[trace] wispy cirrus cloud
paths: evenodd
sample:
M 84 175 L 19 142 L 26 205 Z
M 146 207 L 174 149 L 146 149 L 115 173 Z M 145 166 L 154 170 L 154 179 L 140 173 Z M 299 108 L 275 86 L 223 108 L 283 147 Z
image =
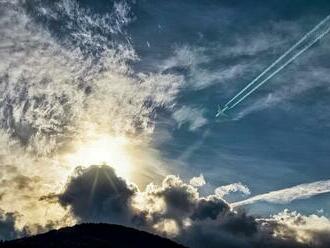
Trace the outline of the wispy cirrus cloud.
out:
M 124 1 L 114 3 L 108 13 L 97 14 L 75 1 L 60 0 L 55 2 L 47 1 L 0 1 L 0 57 L 0 85 L 0 163 L 1 167 L 0 178 L 1 209 L 5 212 L 19 212 L 16 226 L 21 228 L 25 225 L 47 226 L 48 221 L 62 221 L 67 212 L 57 204 L 45 204 L 37 200 L 43 195 L 61 188 L 66 181 L 68 176 L 76 165 L 69 165 L 64 157 L 76 150 L 79 145 L 90 142 L 105 134 L 112 136 L 134 136 L 136 140 L 144 140 L 147 147 L 150 134 L 154 131 L 155 108 L 172 108 L 183 81 L 181 76 L 168 73 L 155 72 L 151 73 L 135 73 L 128 63 L 139 59 L 124 28 L 131 21 L 130 14 L 130 5 Z M 152 154 L 143 149 L 143 154 Z M 61 26 L 61 30 L 52 30 Z M 135 156 L 144 157 L 140 154 Z
M 202 127 L 208 123 L 208 121 L 203 115 L 203 110 L 201 110 L 197 108 L 193 108 L 186 106 L 184 106 L 174 111 L 172 115 L 173 119 L 177 122 L 178 126 L 179 127 L 185 124 L 188 124 L 189 128 L 190 131 L 194 131 Z
M 211 64 L 222 55 L 222 48 L 218 48 L 211 51 L 207 48 L 203 47 L 197 47 L 185 45 L 176 47 L 175 48 L 172 56 L 160 63 L 159 69 L 164 72 L 168 71 L 176 73 L 178 72 L 185 76 L 186 86 L 190 89 L 194 90 L 198 90 L 206 88 L 216 83 L 222 82 L 221 84 L 230 80 L 234 80 L 244 73 L 243 72 L 247 70 L 247 65 L 242 63 L 226 65 L 226 66 L 219 64 L 219 67 L 215 70 L 210 67 Z M 210 56 L 211 53 L 219 53 L 219 56 Z

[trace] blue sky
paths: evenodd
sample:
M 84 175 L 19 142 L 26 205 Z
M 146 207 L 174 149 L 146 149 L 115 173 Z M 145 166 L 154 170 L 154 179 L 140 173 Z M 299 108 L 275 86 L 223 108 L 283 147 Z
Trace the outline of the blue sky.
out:
M 45 0 L 3 0 L 0 5 L 0 222 L 8 232 L 0 237 L 10 239 L 82 222 L 101 221 L 133 226 L 190 244 L 194 247 L 204 247 L 203 239 L 214 240 L 214 248 L 225 242 L 235 247 L 263 245 L 266 239 L 276 247 L 286 244 L 314 246 L 314 244 L 327 245 L 330 227 L 330 131 L 330 75 L 329 71 L 330 35 L 325 37 L 235 108 L 228 111 L 228 117 L 221 119 L 215 117 L 219 105 L 223 105 L 304 35 L 330 13 L 330 2 L 325 0 L 250 0 L 246 1 L 230 0 L 143 0 L 139 1 Z M 236 211 L 236 206 L 243 206 L 242 210 Z M 136 223 L 137 217 L 141 217 L 141 223 Z M 241 223 L 243 228 L 234 228 Z
M 330 51 L 328 36 L 322 40 L 231 112 L 229 120 L 222 123 L 215 119 L 218 104 L 222 105 L 328 14 L 330 4 L 326 1 L 238 1 L 144 1 L 129 4 L 131 9 L 130 16 L 133 20 L 125 28 L 125 33 L 118 33 L 108 36 L 107 39 L 124 40 L 128 37 L 139 59 L 131 63 L 136 73 L 160 72 L 173 74 L 184 78 L 184 83 L 172 108 L 158 109 L 153 136 L 153 141 L 164 159 L 169 161 L 168 166 L 171 171 L 187 178 L 203 173 L 208 182 L 209 190 L 219 185 L 241 182 L 249 187 L 253 195 L 329 178 L 330 139 L 329 128 L 329 64 L 327 55 Z M 305 200 L 298 201 L 289 205 L 263 206 L 265 213 L 269 214 L 269 209 L 276 211 L 288 207 L 310 213 L 322 208 L 329 215 L 330 195 L 324 195 Z M 95 2 L 87 1 L 78 1 L 81 6 L 101 15 L 111 10 L 113 3 L 104 1 Z M 61 41 L 73 32 L 59 22 L 54 24 L 51 19 L 47 25 L 53 35 Z M 96 48 L 79 44 L 80 48 L 89 52 Z
M 214 119 L 218 104 L 223 104 L 302 36 L 327 15 L 330 4 L 325 1 L 243 1 L 202 1 L 158 2 L 144 1 L 135 6 L 136 21 L 129 27 L 133 43 L 142 59 L 135 65 L 139 71 L 163 68 L 168 71 L 184 75 L 188 84 L 180 93 L 179 99 L 174 111 L 179 111 L 180 118 L 168 112 L 159 115 L 154 138 L 164 156 L 173 161 L 173 170 L 187 176 L 203 173 L 211 186 L 227 184 L 239 181 L 249 186 L 253 195 L 310 182 L 329 179 L 328 161 L 330 157 L 329 117 L 329 82 L 327 54 L 330 50 L 328 45 L 329 37 L 325 38 L 259 90 L 231 113 L 231 120 L 221 123 Z M 322 208 L 329 214 L 330 195 L 324 195 L 286 205 L 274 206 L 269 205 L 262 206 L 266 213 L 288 207 L 310 213 Z M 159 144 L 157 135 L 164 135 L 164 128 L 171 138 Z

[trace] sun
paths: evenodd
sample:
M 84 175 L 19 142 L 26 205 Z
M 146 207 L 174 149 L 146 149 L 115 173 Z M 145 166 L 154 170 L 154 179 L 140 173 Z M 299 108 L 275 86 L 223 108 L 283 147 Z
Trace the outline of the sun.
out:
M 128 153 L 127 148 L 129 145 L 129 141 L 126 137 L 120 136 L 115 137 L 108 135 L 102 135 L 87 143 L 77 145 L 77 148 L 74 152 L 67 156 L 67 161 L 73 166 L 80 166 L 87 167 L 93 165 L 97 165 L 106 164 L 112 167 L 118 175 L 126 179 L 130 179 L 130 172 L 132 168 L 131 163 L 130 157 Z

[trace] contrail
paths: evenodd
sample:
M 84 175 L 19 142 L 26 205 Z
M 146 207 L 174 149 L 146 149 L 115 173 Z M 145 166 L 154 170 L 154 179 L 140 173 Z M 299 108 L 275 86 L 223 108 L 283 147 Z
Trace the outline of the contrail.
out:
M 243 101 L 246 98 L 250 95 L 257 89 L 272 78 L 286 67 L 302 54 L 311 47 L 317 42 L 330 32 L 330 28 L 327 29 L 327 30 L 313 40 L 305 47 L 292 57 L 280 67 L 272 73 L 265 79 L 258 84 L 247 93 L 243 96 L 236 102 L 227 109 L 231 109 L 233 108 Z
M 322 26 L 326 24 L 330 19 L 330 15 L 329 15 L 319 23 L 310 31 L 306 34 L 297 42 L 282 55 L 269 66 L 231 99 L 226 103 L 222 109 L 219 108 L 217 115 L 218 116 L 222 114 L 226 111 L 233 108 L 241 102 L 247 97 L 251 94 L 257 89 L 272 78 L 278 73 L 291 63 L 298 57 L 311 47 L 318 41 L 324 37 L 325 35 L 329 33 L 330 29 L 328 28 L 324 31 L 322 31 Z M 270 72 L 277 67 L 278 65 L 279 67 L 256 86 L 251 89 L 251 87 L 255 85 L 262 77 L 266 75 Z M 303 45 L 297 52 L 290 57 L 286 59 L 286 57 L 295 51 L 300 45 Z M 310 41 L 307 40 L 315 33 L 318 35 Z M 321 34 L 317 34 L 320 30 Z M 309 41 L 305 45 L 303 43 Z
M 282 55 L 275 61 L 269 66 L 260 74 L 254 79 L 238 93 L 229 101 L 224 105 L 227 106 L 241 95 L 251 86 L 256 82 L 264 75 L 277 65 L 283 59 L 288 55 L 295 49 L 300 45 L 311 35 L 319 28 L 330 19 L 330 15 L 324 19 L 310 31 L 306 34 L 297 42 Z
M 317 195 L 330 192 L 330 180 L 322 180 L 324 181 L 319 181 L 311 183 L 302 184 L 288 188 L 280 190 L 270 192 L 263 194 L 257 195 L 248 199 L 230 204 L 233 208 L 258 202 L 265 202 L 281 204 L 289 203 L 294 200 L 301 199 L 306 199 L 311 197 Z

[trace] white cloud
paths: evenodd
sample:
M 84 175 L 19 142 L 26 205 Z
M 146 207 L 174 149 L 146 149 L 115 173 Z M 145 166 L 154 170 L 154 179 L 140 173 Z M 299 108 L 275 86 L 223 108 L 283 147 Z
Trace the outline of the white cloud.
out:
M 286 209 L 284 211 L 265 219 L 259 219 L 258 221 L 263 224 L 263 229 L 270 229 L 274 236 L 283 239 L 292 239 L 297 241 L 297 242 L 309 245 L 312 247 L 326 247 L 329 241 L 330 225 L 330 220 L 324 216 L 321 216 L 313 214 L 308 216 L 300 214 L 295 211 L 291 212 Z
M 294 247 L 298 244 L 307 244 L 313 247 L 326 247 L 329 241 L 330 223 L 328 218 L 314 215 L 304 216 L 295 212 L 289 213 L 288 210 L 268 218 L 258 219 L 238 210 L 233 210 L 228 203 L 218 195 L 208 195 L 204 197 L 200 196 L 199 188 L 185 182 L 180 177 L 172 175 L 166 176 L 160 185 L 151 183 L 142 191 L 132 184 L 118 177 L 110 166 L 94 166 L 84 169 L 79 169 L 77 175 L 72 177 L 66 186 L 64 191 L 57 196 L 60 202 L 70 208 L 73 216 L 83 222 L 98 222 L 103 221 L 128 225 L 174 239 L 192 247 L 204 247 L 206 238 L 210 247 L 218 247 L 225 244 L 240 248 L 242 244 L 255 247 Z M 222 187 L 221 195 L 237 190 L 249 192 L 247 188 L 238 183 Z M 93 193 L 91 198 L 87 200 L 80 195 L 90 195 L 91 189 Z M 100 210 L 99 206 L 106 206 Z M 110 179 L 111 183 L 107 183 Z
M 248 187 L 239 182 L 240 183 L 235 183 L 219 187 L 215 189 L 215 193 L 217 196 L 222 198 L 227 195 L 233 192 L 240 192 L 244 194 L 245 195 L 250 195 L 250 191 Z
M 273 203 L 282 204 L 288 203 L 298 199 L 306 199 L 311 197 L 317 195 L 330 192 L 330 180 L 326 180 L 322 181 L 319 181 L 311 183 L 302 184 L 292 187 L 263 194 L 257 195 L 242 201 L 236 202 L 231 204 L 232 207 L 236 207 L 245 205 L 250 204 L 261 201 Z
M 203 174 L 199 174 L 201 175 L 197 177 L 193 177 L 190 181 L 189 183 L 193 186 L 196 187 L 200 187 L 206 184 L 206 182 L 204 178 Z
M 190 131 L 194 131 L 203 126 L 207 124 L 207 120 L 203 115 L 203 111 L 199 110 L 200 109 L 192 108 L 187 106 L 183 106 L 172 114 L 172 116 L 176 122 L 177 122 L 179 127 L 184 124 L 187 123 L 189 124 L 189 129 Z
M 77 22 L 78 28 L 72 33 L 68 32 L 68 37 L 64 37 L 65 47 L 59 42 L 42 26 L 34 21 L 19 4 L 11 6 L 4 6 L 4 13 L 0 21 L 0 44 L 6 44 L 0 51 L 3 58 L 0 63 L 0 77 L 3 82 L 0 86 L 0 92 L 2 96 L 0 103 L 0 123 L 3 128 L 20 140 L 36 153 L 50 153 L 59 148 L 60 145 L 92 128 L 117 133 L 139 133 L 146 134 L 152 132 L 153 126 L 154 108 L 159 107 L 171 107 L 182 82 L 182 77 L 169 74 L 156 73 L 152 74 L 135 74 L 128 65 L 128 61 L 136 60 L 137 56 L 132 46 L 128 43 L 121 42 L 117 43 L 105 41 L 106 36 L 98 35 L 86 40 L 94 29 L 104 29 L 103 32 L 124 33 L 121 28 L 129 22 L 126 4 L 115 4 L 114 12 L 104 16 L 94 15 L 82 8 L 74 1 L 63 1 L 49 7 L 37 4 L 37 10 L 42 7 L 51 12 L 59 13 L 69 21 L 64 24 L 70 26 Z M 102 48 L 101 57 L 97 60 L 89 55 L 86 58 L 86 50 L 97 47 Z M 80 48 L 69 43 L 71 38 L 80 44 Z
M 203 47 L 193 47 L 186 45 L 184 46 L 176 47 L 173 56 L 170 57 L 162 63 L 160 64 L 159 68 L 163 71 L 170 70 L 174 70 L 178 69 L 183 70 L 183 74 L 185 74 L 186 86 L 190 87 L 195 90 L 202 89 L 208 87 L 216 82 L 224 82 L 236 78 L 242 74 L 247 67 L 245 64 L 237 64 L 220 68 L 216 70 L 211 70 L 206 68 L 205 65 L 212 62 L 210 56 L 207 55 L 208 50 Z M 221 56 L 222 48 L 221 48 L 213 53 L 220 53 L 219 56 Z
M 214 220 L 219 215 L 226 213 L 229 209 L 229 205 L 222 199 L 215 195 L 209 195 L 205 197 L 200 196 L 198 188 L 205 182 L 203 177 L 194 178 L 189 184 L 184 182 L 180 177 L 172 175 L 167 175 L 160 186 L 152 183 L 148 185 L 144 191 L 138 192 L 132 197 L 132 207 L 139 213 L 144 215 L 143 216 L 147 225 L 153 227 L 153 230 L 161 234 L 165 234 L 171 237 L 179 235 L 185 228 L 189 228 L 195 222 L 210 219 Z
M 182 77 L 166 73 L 152 73 L 138 74 L 133 71 L 128 62 L 138 59 L 134 49 L 128 41 L 130 37 L 125 32 L 123 27 L 129 23 L 129 6 L 122 1 L 115 4 L 112 12 L 104 15 L 96 15 L 78 5 L 78 1 L 65 1 L 52 2 L 36 1 L 30 6 L 35 12 L 33 17 L 29 15 L 21 1 L 0 1 L 0 57 L 0 105 L 0 163 L 1 167 L 0 180 L 0 205 L 5 212 L 19 212 L 16 225 L 21 228 L 25 225 L 37 224 L 45 227 L 50 220 L 56 223 L 64 223 L 68 212 L 56 203 L 38 202 L 41 196 L 60 191 L 75 166 L 65 161 L 65 155 L 76 150 L 76 144 L 90 141 L 101 135 L 134 137 L 134 142 L 145 141 L 143 145 L 146 149 L 131 151 L 145 163 L 145 157 L 152 157 L 150 164 L 162 164 L 148 144 L 154 125 L 155 109 L 158 107 L 171 108 L 182 83 Z M 55 38 L 45 22 L 41 23 L 35 20 L 41 16 L 52 21 L 63 21 L 61 28 L 66 30 L 61 38 Z M 107 40 L 109 33 L 125 36 L 124 41 Z M 145 173 L 152 178 L 154 170 L 145 168 Z M 100 51 L 97 56 L 93 56 L 93 49 Z M 92 33 L 101 29 L 97 36 Z M 163 172 L 162 168 L 158 168 L 157 173 Z

